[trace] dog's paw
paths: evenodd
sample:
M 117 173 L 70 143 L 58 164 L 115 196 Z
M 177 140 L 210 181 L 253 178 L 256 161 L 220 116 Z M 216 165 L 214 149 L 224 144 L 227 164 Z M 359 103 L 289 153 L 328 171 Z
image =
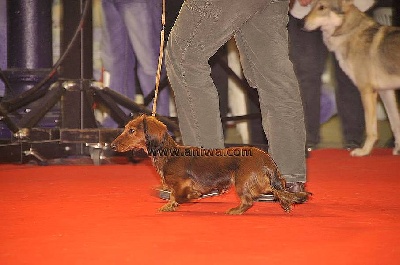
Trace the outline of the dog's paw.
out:
M 240 215 L 247 211 L 250 207 L 251 209 L 252 204 L 242 204 L 236 207 L 232 208 L 226 212 L 226 214 L 233 215 Z
M 233 208 L 227 211 L 226 214 L 233 215 L 239 215 L 243 214 L 244 211 L 236 207 L 234 208 Z
M 366 150 L 362 148 L 357 148 L 353 150 L 350 153 L 350 155 L 354 157 L 358 157 L 365 156 L 370 154 L 370 151 L 368 150 Z
M 286 213 L 290 213 L 291 211 L 291 206 L 292 208 L 291 204 L 289 204 L 281 203 L 281 207 Z
M 175 211 L 178 205 L 179 204 L 175 202 L 173 203 L 170 202 L 166 204 L 160 208 L 159 209 L 160 212 L 170 212 Z

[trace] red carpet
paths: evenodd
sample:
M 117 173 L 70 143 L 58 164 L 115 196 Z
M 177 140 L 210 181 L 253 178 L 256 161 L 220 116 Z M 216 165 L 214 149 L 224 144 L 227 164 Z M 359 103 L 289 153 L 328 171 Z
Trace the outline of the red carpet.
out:
M 400 264 L 400 202 L 399 197 L 400 157 L 392 156 L 389 149 L 379 149 L 369 157 L 353 158 L 344 150 L 314 150 L 308 161 L 309 182 L 307 187 L 314 194 L 311 202 L 296 206 L 290 214 L 284 213 L 277 203 L 258 202 L 243 216 L 228 216 L 223 213 L 238 203 L 233 191 L 222 196 L 199 200 L 182 206 L 174 213 L 160 213 L 156 210 L 165 202 L 155 196 L 153 191 L 159 184 L 159 179 L 148 160 L 139 164 L 66 166 L 0 165 L 0 264 L 212 264 Z

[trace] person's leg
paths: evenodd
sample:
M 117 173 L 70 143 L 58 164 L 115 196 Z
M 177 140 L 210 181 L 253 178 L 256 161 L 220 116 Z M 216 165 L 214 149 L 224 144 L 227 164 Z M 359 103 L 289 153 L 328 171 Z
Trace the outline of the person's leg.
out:
M 219 98 L 220 111 L 221 117 L 226 117 L 228 113 L 228 76 L 227 74 L 218 62 L 227 60 L 226 55 L 226 48 L 227 47 L 223 46 L 210 58 L 209 62 L 211 69 L 211 77 L 215 85 L 218 92 Z M 223 129 L 225 134 L 226 129 L 223 123 Z
M 338 113 L 341 121 L 345 148 L 352 149 L 361 146 L 364 140 L 365 130 L 365 126 L 364 111 L 359 90 L 350 79 L 343 71 L 340 67 L 338 62 L 335 57 L 334 61 L 335 69 L 335 74 L 337 82 L 336 93 L 336 101 Z
M 130 84 L 136 82 L 134 72 L 134 67 L 131 65 L 135 63 L 131 61 L 133 58 L 132 50 L 124 23 L 124 22 L 116 4 L 115 4 L 113 0 L 102 0 L 103 16 L 103 37 L 102 58 L 105 70 L 110 73 L 110 88 L 124 95 L 129 96 L 129 89 L 135 86 Z M 131 85 L 131 87 L 127 87 L 127 85 Z
M 125 26 L 129 35 L 130 42 L 133 48 L 137 63 L 136 68 L 136 73 L 142 91 L 145 97 L 154 90 L 160 49 L 160 33 L 162 28 L 161 19 L 162 7 L 160 1 L 150 0 L 145 1 L 139 0 L 137 1 L 127 1 L 119 3 L 118 5 L 124 21 Z M 169 93 L 168 89 L 164 89 L 159 93 L 157 103 L 157 113 L 164 115 L 169 115 Z M 152 108 L 152 102 L 148 107 Z
M 298 83 L 288 55 L 288 39 L 286 26 L 288 19 L 288 1 L 277 1 L 268 6 L 265 10 L 252 17 L 241 29 L 236 36 L 238 46 L 241 56 L 244 73 L 251 86 L 257 88 L 259 93 L 263 125 L 269 144 L 269 151 L 287 182 L 306 182 L 306 170 L 304 149 L 306 136 L 301 98 Z
M 290 58 L 293 63 L 295 72 L 298 79 L 303 104 L 307 135 L 306 138 L 306 146 L 312 148 L 316 147 L 320 140 L 320 117 L 321 107 L 320 105 L 322 82 L 321 78 L 324 71 L 328 53 L 327 49 L 322 40 L 322 35 L 320 31 L 307 32 L 303 30 L 303 21 L 290 16 L 289 19 L 288 29 L 289 37 L 289 51 Z
M 110 80 L 109 87 L 115 91 L 130 98 L 133 98 L 135 94 L 137 81 L 135 73 L 135 67 L 136 63 L 135 58 L 122 17 L 114 0 L 102 0 L 103 24 L 102 56 L 104 68 L 110 75 Z M 108 127 L 116 127 L 117 125 L 112 119 L 111 117 L 107 117 L 102 123 L 103 126 Z M 130 111 L 124 110 L 128 113 Z
M 210 76 L 209 58 L 227 41 L 228 41 L 236 30 L 257 11 L 268 5 L 268 1 L 262 0 L 185 0 L 179 15 L 169 37 L 166 53 L 166 63 L 168 76 L 174 93 L 180 127 L 184 145 L 201 146 L 208 148 L 224 148 L 224 140 L 219 109 L 219 96 Z
M 266 137 L 262 124 L 262 120 L 261 116 L 250 120 L 251 143 L 251 144 L 256 145 L 260 148 L 267 151 L 268 147 L 268 140 Z M 256 89 L 247 92 L 247 96 L 249 97 L 248 106 L 249 113 L 261 113 L 260 108 L 259 95 Z

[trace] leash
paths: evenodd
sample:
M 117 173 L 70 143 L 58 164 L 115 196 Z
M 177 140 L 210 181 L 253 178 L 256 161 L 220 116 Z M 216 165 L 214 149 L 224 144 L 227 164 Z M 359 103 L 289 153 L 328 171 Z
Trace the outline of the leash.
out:
M 161 77 L 161 73 L 164 50 L 165 26 L 166 23 L 165 20 L 166 7 L 165 9 L 165 0 L 163 0 L 162 3 L 162 14 L 161 18 L 162 22 L 162 29 L 160 35 L 160 50 L 159 54 L 157 71 L 156 75 L 155 92 L 153 103 L 152 112 L 152 116 L 156 116 L 156 106 L 158 97 L 159 87 Z

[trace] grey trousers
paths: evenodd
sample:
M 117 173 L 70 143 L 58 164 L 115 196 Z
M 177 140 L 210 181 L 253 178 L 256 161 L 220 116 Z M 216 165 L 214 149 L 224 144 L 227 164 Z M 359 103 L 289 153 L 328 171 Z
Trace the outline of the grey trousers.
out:
M 210 76 L 209 58 L 226 42 L 231 38 L 235 38 L 239 51 L 244 74 L 250 85 L 259 91 L 263 128 L 269 142 L 269 152 L 277 164 L 281 172 L 288 182 L 306 182 L 305 150 L 305 130 L 303 110 L 298 84 L 293 68 L 288 55 L 288 39 L 286 26 L 288 21 L 288 0 L 185 0 L 179 15 L 169 37 L 166 53 L 166 67 L 171 86 L 174 91 L 178 117 L 184 145 L 199 146 L 206 148 L 224 148 L 224 139 L 219 109 L 219 96 Z

